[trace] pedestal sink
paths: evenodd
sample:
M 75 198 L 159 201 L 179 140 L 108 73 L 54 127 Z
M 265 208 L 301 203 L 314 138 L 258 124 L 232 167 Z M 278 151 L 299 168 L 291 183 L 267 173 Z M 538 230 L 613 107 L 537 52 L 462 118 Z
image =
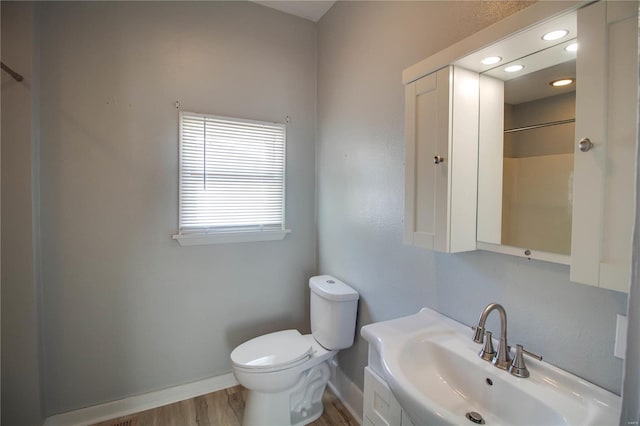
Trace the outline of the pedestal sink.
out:
M 382 370 L 377 372 L 387 383 L 398 402 L 416 424 L 425 425 L 439 424 L 470 425 L 480 420 L 489 425 L 617 425 L 620 408 L 620 397 L 565 371 L 544 362 L 527 358 L 527 365 L 532 375 L 528 378 L 517 378 L 476 356 L 481 346 L 472 342 L 470 328 L 429 309 L 423 309 L 417 314 L 394 320 L 368 325 L 362 328 L 361 335 L 370 343 L 370 365 L 373 352 L 380 359 L 372 361 Z

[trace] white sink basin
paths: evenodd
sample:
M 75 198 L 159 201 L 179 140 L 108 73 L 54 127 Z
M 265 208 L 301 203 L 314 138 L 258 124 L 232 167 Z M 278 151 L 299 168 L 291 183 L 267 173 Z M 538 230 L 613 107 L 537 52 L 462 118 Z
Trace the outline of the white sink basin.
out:
M 477 357 L 480 345 L 473 342 L 470 328 L 429 309 L 424 309 L 417 314 L 394 320 L 368 325 L 362 328 L 361 334 L 379 356 L 379 374 L 385 379 L 401 406 L 417 424 L 425 425 L 440 424 L 473 425 L 464 415 L 471 411 L 479 413 L 488 425 L 617 425 L 621 405 L 620 397 L 556 367 L 527 357 L 526 362 L 531 374 L 530 378 L 518 378 Z

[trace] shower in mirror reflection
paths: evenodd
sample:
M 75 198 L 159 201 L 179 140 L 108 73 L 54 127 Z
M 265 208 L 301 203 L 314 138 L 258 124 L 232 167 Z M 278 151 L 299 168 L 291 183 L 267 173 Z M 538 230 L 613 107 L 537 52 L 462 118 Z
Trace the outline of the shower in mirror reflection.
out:
M 518 247 L 565 256 L 571 255 L 573 157 L 575 129 L 576 48 L 576 39 L 561 40 L 553 46 L 496 66 L 482 74 L 480 79 L 481 113 L 480 125 L 481 141 L 480 152 L 481 162 L 491 156 L 492 172 L 483 167 L 482 174 L 493 173 L 491 191 L 481 191 L 484 197 L 492 191 L 493 214 L 492 227 L 484 226 L 478 230 L 478 240 L 509 247 Z M 563 86 L 554 86 L 549 83 L 561 79 L 569 80 L 570 84 Z
M 569 255 L 571 246 L 572 188 L 575 115 L 575 83 L 564 86 L 549 86 L 549 78 L 555 81 L 559 78 L 575 82 L 575 61 L 570 61 L 505 82 L 504 119 L 504 141 L 502 215 L 502 231 L 501 244 L 528 248 L 542 251 Z M 545 85 L 553 90 L 547 91 Z

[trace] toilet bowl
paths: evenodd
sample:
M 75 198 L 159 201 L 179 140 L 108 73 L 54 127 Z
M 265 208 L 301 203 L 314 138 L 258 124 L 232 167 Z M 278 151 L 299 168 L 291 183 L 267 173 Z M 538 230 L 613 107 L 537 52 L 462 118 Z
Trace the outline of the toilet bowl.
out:
M 303 335 L 297 330 L 287 330 L 266 334 L 247 341 L 233 350 L 231 354 L 232 370 L 239 383 L 249 390 L 243 418 L 243 426 L 273 426 L 305 425 L 319 418 L 323 413 L 322 396 L 330 376 L 330 362 L 339 350 L 352 346 L 354 337 L 358 292 L 333 277 L 325 275 L 311 278 L 309 282 L 311 290 L 311 322 L 312 334 Z
M 257 348 L 251 340 L 236 348 L 232 354 L 233 371 L 239 383 L 250 390 L 243 418 L 243 425 L 301 425 L 306 424 L 320 417 L 323 411 L 321 402 L 322 394 L 330 376 L 329 361 L 337 354 L 337 350 L 328 350 L 319 345 L 311 335 L 302 335 L 296 330 L 287 330 L 261 336 L 255 339 L 262 339 L 264 344 L 273 339 L 274 345 L 270 347 L 281 353 L 283 348 L 290 345 L 279 346 L 274 343 L 283 342 L 283 337 L 289 338 L 290 343 L 299 342 L 298 352 L 292 352 L 290 358 L 273 356 L 270 360 L 274 363 L 257 366 L 251 364 L 238 362 L 238 359 L 245 357 Z M 300 348 L 303 344 L 307 347 L 303 349 L 304 355 L 300 357 Z M 265 355 L 256 358 L 267 358 L 271 356 Z

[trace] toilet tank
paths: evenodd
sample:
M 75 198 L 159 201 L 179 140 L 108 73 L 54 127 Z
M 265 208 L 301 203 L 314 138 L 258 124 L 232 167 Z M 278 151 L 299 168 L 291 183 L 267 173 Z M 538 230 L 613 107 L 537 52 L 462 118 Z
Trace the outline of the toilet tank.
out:
M 357 308 L 359 296 L 358 292 L 339 280 L 329 275 L 314 276 L 309 280 L 310 294 L 310 319 L 312 333 L 316 341 L 325 348 L 331 350 L 337 350 L 350 347 L 354 342 Z

